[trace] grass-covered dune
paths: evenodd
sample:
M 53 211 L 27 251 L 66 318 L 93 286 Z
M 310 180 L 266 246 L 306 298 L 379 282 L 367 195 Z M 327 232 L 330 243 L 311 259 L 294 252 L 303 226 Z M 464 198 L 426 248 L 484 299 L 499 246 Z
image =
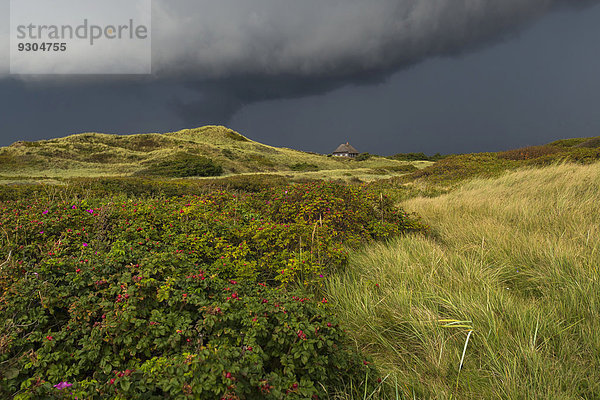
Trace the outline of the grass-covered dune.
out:
M 84 133 L 54 139 L 31 142 L 21 141 L 0 149 L 0 176 L 7 178 L 13 177 L 58 178 L 116 176 L 157 176 L 169 177 L 226 175 L 248 173 L 281 173 L 289 176 L 312 177 L 322 177 L 324 171 L 330 171 L 342 178 L 356 177 L 371 179 L 404 174 L 409 163 L 380 157 L 372 157 L 363 161 L 356 161 L 261 144 L 223 126 L 205 126 L 205 127 L 160 134 L 113 135 L 97 133 Z M 199 165 L 185 170 L 195 158 L 200 160 Z M 418 166 L 431 164 L 426 162 L 417 162 Z
M 413 236 L 397 238 L 387 243 L 370 246 L 352 256 L 348 270 L 330 281 L 328 291 L 337 313 L 358 347 L 373 356 L 391 384 L 390 396 L 402 398 L 555 399 L 598 399 L 600 388 L 600 163 L 589 165 L 566 164 L 512 172 L 498 178 L 472 180 L 456 190 L 435 198 L 414 198 L 403 203 L 405 209 L 419 213 L 431 227 L 434 237 Z

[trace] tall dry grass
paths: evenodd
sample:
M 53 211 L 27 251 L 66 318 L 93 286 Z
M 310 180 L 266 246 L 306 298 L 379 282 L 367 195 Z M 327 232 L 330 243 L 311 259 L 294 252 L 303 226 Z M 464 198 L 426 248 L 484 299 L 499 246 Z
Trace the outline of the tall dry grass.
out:
M 513 172 L 497 179 L 475 180 L 448 194 L 435 198 L 415 198 L 403 204 L 407 210 L 419 213 L 436 233 L 432 238 L 412 236 L 369 247 L 355 254 L 347 271 L 330 279 L 328 289 L 331 298 L 357 346 L 373 356 L 389 382 L 396 382 L 389 391 L 390 398 L 563 399 L 600 399 L 600 165 L 565 165 Z

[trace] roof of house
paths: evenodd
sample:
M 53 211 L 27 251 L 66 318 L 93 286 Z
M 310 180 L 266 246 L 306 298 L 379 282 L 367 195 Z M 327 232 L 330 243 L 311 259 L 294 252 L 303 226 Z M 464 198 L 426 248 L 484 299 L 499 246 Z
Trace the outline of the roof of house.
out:
M 343 144 L 342 144 L 339 146 L 337 148 L 333 153 L 342 153 L 359 154 L 359 152 L 352 146 L 347 142 Z

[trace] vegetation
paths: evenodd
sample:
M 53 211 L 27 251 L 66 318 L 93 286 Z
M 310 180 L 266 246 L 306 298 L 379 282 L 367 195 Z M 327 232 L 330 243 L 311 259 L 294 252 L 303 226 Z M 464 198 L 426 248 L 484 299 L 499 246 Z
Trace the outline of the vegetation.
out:
M 290 169 L 293 171 L 318 171 L 319 167 L 318 166 L 314 164 L 302 163 L 297 163 L 292 165 L 291 164 Z
M 75 177 L 115 177 L 147 175 L 169 177 L 196 176 L 216 176 L 218 171 L 211 171 L 207 175 L 199 174 L 194 169 L 187 171 L 184 165 L 170 167 L 168 163 L 176 162 L 181 157 L 204 157 L 223 170 L 223 175 L 236 174 L 272 173 L 304 180 L 304 173 L 323 171 L 327 174 L 336 174 L 343 177 L 345 172 L 369 168 L 380 168 L 403 165 L 403 163 L 381 157 L 372 157 L 366 161 L 358 163 L 327 156 L 284 148 L 268 146 L 251 140 L 230 129 L 220 126 L 207 126 L 199 128 L 161 134 L 111 135 L 96 133 L 87 133 L 36 142 L 18 142 L 0 149 L 0 174 L 8 178 L 23 177 L 30 181 L 39 178 L 69 179 Z M 361 174 L 361 179 L 369 179 L 365 174 Z M 390 170 L 389 176 L 399 175 Z M 204 168 L 200 166 L 198 171 L 203 172 Z
M 369 153 L 361 153 L 353 159 L 356 161 L 365 161 L 374 156 Z
M 447 157 L 437 153 L 432 156 L 428 156 L 421 152 L 417 153 L 399 153 L 389 157 L 388 158 L 400 161 L 431 161 L 435 162 Z
M 216 165 L 212 160 L 205 157 L 184 153 L 176 154 L 173 158 L 157 162 L 142 170 L 137 172 L 136 175 L 149 176 L 174 177 L 182 178 L 183 177 L 205 177 L 218 176 L 223 173 L 223 169 L 220 165 Z
M 600 261 L 600 152 L 598 138 L 569 139 L 503 152 L 428 157 L 417 152 L 385 158 L 365 154 L 362 162 L 266 146 L 220 126 L 171 133 L 125 136 L 86 134 L 38 142 L 21 142 L 0 150 L 0 317 L 0 398 L 51 398 L 208 398 L 212 399 L 309 398 L 329 399 L 472 398 L 596 398 L 600 390 L 600 316 L 598 268 Z
M 374 378 L 369 385 L 366 375 L 376 373 L 358 351 L 346 345 L 345 336 L 326 299 L 317 294 L 325 278 L 347 263 L 348 251 L 341 244 L 353 244 L 425 228 L 396 207 L 388 198 L 364 188 L 327 184 L 308 184 L 264 189 L 256 193 L 236 194 L 213 190 L 203 195 L 140 199 L 125 197 L 118 191 L 107 197 L 108 185 L 80 200 L 68 186 L 44 196 L 0 202 L 1 251 L 7 256 L 0 271 L 0 361 L 1 365 L 0 395 L 24 399 L 59 395 L 61 386 L 69 385 L 69 393 L 80 398 L 154 398 L 194 396 L 204 398 L 303 398 L 329 395 L 351 383 L 362 390 L 376 391 L 378 386 Z
M 558 141 L 542 146 L 533 146 L 507 151 L 495 153 L 479 153 L 448 156 L 441 159 L 434 164 L 407 175 L 395 178 L 396 182 L 405 183 L 420 180 L 424 180 L 436 183 L 452 184 L 458 182 L 477 177 L 497 177 L 507 171 L 528 166 L 543 166 L 568 162 L 587 164 L 597 162 L 600 158 L 600 145 L 597 138 L 584 138 L 582 139 L 569 139 Z
M 541 169 L 526 169 L 492 179 L 476 179 L 447 194 L 434 198 L 415 198 L 404 203 L 407 209 L 419 212 L 434 233 L 433 237 L 410 236 L 367 247 L 351 257 L 348 268 L 328 281 L 329 298 L 358 348 L 373 356 L 383 375 L 391 374 L 388 382 L 401 382 L 389 389 L 392 394 L 398 389 L 401 398 L 550 398 L 557 399 L 596 398 L 600 390 L 600 303 L 600 284 L 598 267 L 600 260 L 600 164 L 580 165 L 565 164 Z

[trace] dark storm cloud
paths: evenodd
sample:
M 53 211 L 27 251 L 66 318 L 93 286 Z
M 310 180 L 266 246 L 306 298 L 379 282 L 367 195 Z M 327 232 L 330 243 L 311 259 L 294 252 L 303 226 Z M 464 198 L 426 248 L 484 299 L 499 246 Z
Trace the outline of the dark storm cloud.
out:
M 556 7 L 581 7 L 599 2 L 599 0 L 218 0 L 154 0 L 153 5 L 153 76 L 145 79 L 124 77 L 33 78 L 21 77 L 26 84 L 15 84 L 0 78 L 0 89 L 14 99 L 3 98 L 4 109 L 15 115 L 0 118 L 1 132 L 23 132 L 23 124 L 13 116 L 23 114 L 29 102 L 46 114 L 45 128 L 57 131 L 69 121 L 77 121 L 64 134 L 79 130 L 108 130 L 112 127 L 138 127 L 132 131 L 146 130 L 146 124 L 136 124 L 136 119 L 127 120 L 128 115 L 148 115 L 141 110 L 150 110 L 152 116 L 160 115 L 174 128 L 169 112 L 178 115 L 188 127 L 209 123 L 225 123 L 245 105 L 267 100 L 297 98 L 326 93 L 346 85 L 365 85 L 384 82 L 393 73 L 430 57 L 459 55 L 502 40 Z M 6 54 L 6 28 L 8 24 L 0 27 L 0 51 Z M 0 57 L 0 75 L 6 74 L 7 57 Z M 0 0 L 0 12 L 6 16 L 8 0 Z M 31 130 L 36 126 L 35 121 L 26 121 Z M 163 129 L 158 122 L 154 130 Z M 143 121 L 157 121 L 156 117 Z
M 264 0 L 244 1 L 234 0 L 208 1 L 184 0 L 176 3 L 156 2 L 154 9 L 154 71 L 161 77 L 175 76 L 189 88 L 198 92 L 197 99 L 177 100 L 170 105 L 189 125 L 205 122 L 226 121 L 244 105 L 265 100 L 293 98 L 322 94 L 348 84 L 360 85 L 383 81 L 394 72 L 430 57 L 459 55 L 512 35 L 529 22 L 559 6 L 584 6 L 597 2 L 589 0 L 345 0 L 306 0 L 300 1 Z

